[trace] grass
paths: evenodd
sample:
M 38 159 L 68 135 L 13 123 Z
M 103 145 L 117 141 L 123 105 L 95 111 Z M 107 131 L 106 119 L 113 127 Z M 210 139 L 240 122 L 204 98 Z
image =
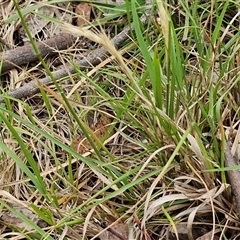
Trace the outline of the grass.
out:
M 208 239 L 213 239 L 214 235 L 222 239 L 234 239 L 240 230 L 236 209 L 233 204 L 224 161 L 224 149 L 226 139 L 233 139 L 235 147 L 238 142 L 239 93 L 238 58 L 239 20 L 237 16 L 239 8 L 237 1 L 179 1 L 176 6 L 171 0 L 166 4 L 160 1 L 154 2 L 151 8 L 146 6 L 140 1 L 127 1 L 119 6 L 95 3 L 96 21 L 91 23 L 91 31 L 74 26 L 68 27 L 71 31 L 95 41 L 107 48 L 112 55 L 99 65 L 84 71 L 74 64 L 74 58 L 81 54 L 69 48 L 69 53 L 59 53 L 60 61 L 71 63 L 76 69 L 76 73 L 62 80 L 53 79 L 53 87 L 40 86 L 40 93 L 25 100 L 12 99 L 5 94 L 9 89 L 21 85 L 14 79 L 23 79 L 36 78 L 41 71 L 50 75 L 54 68 L 49 59 L 41 59 L 41 65 L 36 72 L 30 70 L 36 66 L 29 65 L 2 75 L 1 89 L 6 103 L 0 106 L 1 136 L 0 146 L 1 150 L 1 191 L 1 239 L 85 239 L 108 238 L 100 234 L 101 222 L 106 222 L 108 226 L 125 222 L 130 229 L 129 239 L 174 239 L 196 239 L 205 234 L 209 234 Z M 42 7 L 42 3 L 18 4 L 15 0 L 12 8 L 5 8 L 2 17 L 8 25 L 4 25 L 2 32 L 3 38 L 12 46 L 14 42 L 13 32 L 23 25 L 34 49 L 38 54 L 34 38 L 28 28 L 27 15 Z M 128 40 L 116 51 L 109 39 L 130 23 L 134 23 L 135 29 Z M 145 25 L 140 22 L 140 16 L 151 10 L 149 21 Z M 125 230 L 120 229 L 117 224 L 117 232 L 123 235 Z M 60 3 L 60 1 L 52 1 L 47 4 Z M 44 13 L 35 13 L 44 18 Z M 61 24 L 61 20 L 56 20 L 55 24 Z M 109 36 L 102 33 L 108 31 Z M 5 4 L 11 6 L 10 1 Z

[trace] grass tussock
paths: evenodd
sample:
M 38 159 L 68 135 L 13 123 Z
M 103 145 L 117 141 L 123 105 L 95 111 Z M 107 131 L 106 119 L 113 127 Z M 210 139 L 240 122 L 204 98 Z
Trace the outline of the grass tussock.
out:
M 1 136 L 0 147 L 0 187 L 1 239 L 110 239 L 112 228 L 125 239 L 197 239 L 203 235 L 207 239 L 236 239 L 240 230 L 239 220 L 225 166 L 224 152 L 226 140 L 233 140 L 233 151 L 238 152 L 239 129 L 239 2 L 220 1 L 154 1 L 148 5 L 143 1 L 126 1 L 118 6 L 91 1 L 92 11 L 91 21 L 82 27 L 76 26 L 76 3 L 51 1 L 47 3 L 28 1 L 6 1 L 1 3 L 2 39 L 10 46 L 24 45 L 23 36 L 19 30 L 24 31 L 37 54 L 36 41 L 43 40 L 53 26 L 78 37 L 79 41 L 67 50 L 59 52 L 58 57 L 40 59 L 39 63 L 33 63 L 2 73 L 0 87 L 5 103 L 0 105 Z M 22 86 L 31 80 L 43 78 L 46 74 L 52 77 L 53 84 L 49 86 L 39 84 L 40 92 L 25 99 L 13 99 L 7 95 L 10 90 Z M 100 46 L 104 46 L 110 54 L 98 66 L 82 69 L 74 63 Z M 117 48 L 112 44 L 111 39 L 132 23 L 134 27 L 126 41 Z M 30 27 L 29 16 L 36 16 L 46 22 L 46 29 L 40 29 L 36 35 Z M 68 68 L 69 64 L 76 70 L 63 79 L 55 79 L 51 72 L 63 68 Z M 57 10 L 65 16 L 72 16 L 70 22 L 55 18 Z M 44 5 L 56 10 L 52 16 L 40 11 Z M 148 19 L 144 23 L 139 20 L 145 15 Z M 6 51 L 7 45 L 2 43 L 2 51 Z

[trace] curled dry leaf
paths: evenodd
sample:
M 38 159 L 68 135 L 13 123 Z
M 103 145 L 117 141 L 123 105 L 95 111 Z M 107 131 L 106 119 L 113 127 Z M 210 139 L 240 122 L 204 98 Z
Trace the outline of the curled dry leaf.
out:
M 45 31 L 44 28 L 48 25 L 49 21 L 48 19 L 41 17 L 35 14 L 29 14 L 26 19 L 26 22 L 28 26 L 28 28 L 30 32 L 33 37 L 37 35 L 41 32 L 43 32 L 45 35 Z M 34 11 L 47 16 L 52 17 L 54 16 L 54 9 L 50 6 L 44 6 L 36 11 Z M 19 30 L 20 36 L 21 34 L 24 42 L 30 41 L 29 40 L 27 34 L 25 33 L 25 29 L 22 27 L 20 27 Z M 46 39 L 49 36 L 45 36 Z
M 82 3 L 78 4 L 75 10 L 75 13 L 78 15 L 77 20 L 77 26 L 82 26 L 84 24 L 88 23 L 90 20 L 91 10 L 91 6 L 87 3 Z
M 58 34 L 63 34 L 65 30 L 61 28 L 61 25 L 49 20 L 49 17 L 54 18 L 62 22 L 67 23 L 72 23 L 72 14 L 68 13 L 72 11 L 72 6 L 67 3 L 62 3 L 61 5 L 57 4 L 56 3 L 57 7 L 54 5 L 45 5 L 29 14 L 26 18 L 26 22 L 29 30 L 32 36 L 33 37 L 37 39 L 41 39 L 40 38 L 44 40 L 52 37 Z M 24 28 L 21 26 L 19 29 L 19 33 L 24 42 L 28 42 L 29 40 Z
M 173 195 L 169 195 L 163 196 L 156 200 L 152 201 L 150 205 L 145 213 L 144 218 L 145 216 L 145 221 L 151 218 L 161 207 L 164 203 L 173 201 L 178 200 L 184 200 L 189 198 L 186 195 L 182 194 L 171 194 Z
M 91 128 L 91 129 L 99 140 L 101 140 L 106 133 L 108 129 L 110 122 L 111 124 L 111 119 L 106 117 L 107 116 L 101 116 L 95 126 Z M 92 149 L 91 145 L 85 137 L 84 136 L 82 137 L 77 137 L 73 142 L 73 146 L 74 148 L 77 152 L 82 154 Z M 113 133 L 109 134 L 112 135 Z

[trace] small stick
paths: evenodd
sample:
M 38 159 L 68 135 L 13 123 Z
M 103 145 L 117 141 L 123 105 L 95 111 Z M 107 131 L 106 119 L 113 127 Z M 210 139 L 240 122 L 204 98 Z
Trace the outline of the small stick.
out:
M 229 170 L 231 171 L 227 171 L 232 190 L 235 200 L 237 211 L 237 212 L 240 217 L 240 189 L 239 185 L 240 181 L 240 171 L 238 170 Z M 231 141 L 229 141 L 226 143 L 225 152 L 225 165 L 226 167 L 230 167 L 234 166 L 239 165 L 238 160 L 235 156 L 232 155 L 231 150 L 232 145 Z
M 137 225 L 139 229 L 145 237 L 146 240 L 151 240 L 151 238 L 147 231 L 145 230 L 147 229 L 143 229 L 141 228 L 141 224 L 140 220 L 136 214 L 135 215 L 134 213 L 133 218 L 137 224 Z

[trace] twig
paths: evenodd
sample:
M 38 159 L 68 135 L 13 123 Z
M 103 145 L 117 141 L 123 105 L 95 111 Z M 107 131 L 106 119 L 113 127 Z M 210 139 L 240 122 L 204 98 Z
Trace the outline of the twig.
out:
M 38 56 L 35 53 L 33 49 L 31 44 L 26 44 L 25 46 L 19 47 L 0 53 L 0 59 L 2 62 L 2 66 L 1 71 L 4 72 L 14 68 L 17 66 L 19 66 L 38 60 Z M 72 34 L 64 33 L 55 36 L 46 40 L 41 42 L 37 42 L 37 46 L 40 52 L 41 57 L 56 55 L 57 53 L 56 49 L 57 50 L 61 50 L 66 49 L 73 44 L 76 39 Z
M 240 179 L 240 171 L 238 170 L 231 170 L 227 172 L 231 186 L 232 190 L 235 200 L 238 215 L 240 216 L 240 189 L 239 185 Z M 232 145 L 231 141 L 229 141 L 226 143 L 225 154 L 225 163 L 226 167 L 230 167 L 234 166 L 239 165 L 238 161 L 236 157 L 232 155 L 231 150 Z
M 145 237 L 146 240 L 151 240 L 151 238 L 147 231 L 140 226 L 142 225 L 140 221 L 140 220 L 136 214 L 133 214 L 133 218 L 137 225 L 139 229 Z
M 37 81 L 33 80 L 23 86 L 13 90 L 8 93 L 9 96 L 19 99 L 32 96 L 33 95 L 39 92 L 39 85 L 48 85 L 52 84 L 52 81 L 50 77 L 46 77 Z M 79 65 L 79 68 L 82 69 L 92 66 L 96 66 L 109 56 L 109 54 L 107 50 L 103 47 L 100 48 L 94 51 L 86 57 L 76 62 L 76 65 Z M 121 43 L 128 39 L 128 34 L 129 36 L 130 31 L 134 30 L 134 24 L 131 24 L 130 26 L 125 29 L 113 38 L 111 42 L 117 48 L 119 47 Z M 71 65 L 67 65 L 67 69 L 64 69 L 56 71 L 52 73 L 53 77 L 57 80 L 65 77 L 76 72 L 76 68 Z M 146 23 L 147 19 L 146 15 L 145 15 L 141 17 L 140 21 L 144 24 Z M 0 103 L 4 102 L 4 98 L 0 98 Z

